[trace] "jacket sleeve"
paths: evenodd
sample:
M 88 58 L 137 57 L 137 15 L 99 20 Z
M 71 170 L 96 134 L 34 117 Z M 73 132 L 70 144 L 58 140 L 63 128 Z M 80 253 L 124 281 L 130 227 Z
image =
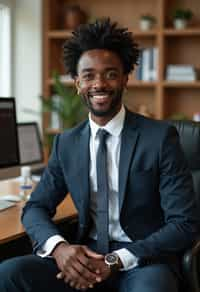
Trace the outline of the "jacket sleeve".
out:
M 193 187 L 192 177 L 189 170 L 182 150 L 179 141 L 178 135 L 176 130 L 173 126 L 169 126 L 160 145 L 159 152 L 159 170 L 160 174 L 159 179 L 160 204 L 164 214 L 164 224 L 161 228 L 144 239 L 135 241 L 128 249 L 138 257 L 160 257 L 179 252 L 191 246 L 197 237 L 199 225 L 199 220 L 197 214 L 197 210 Z
M 64 199 L 68 191 L 67 186 L 65 182 L 59 159 L 59 140 L 60 136 L 58 134 L 55 138 L 52 153 L 49 160 L 48 164 L 43 174 L 39 183 L 36 188 L 31 195 L 30 200 L 26 204 L 23 210 L 22 215 L 22 222 L 32 242 L 35 253 L 44 243 L 49 237 L 60 234 L 59 230 L 51 219 L 56 213 L 56 208 L 60 202 Z

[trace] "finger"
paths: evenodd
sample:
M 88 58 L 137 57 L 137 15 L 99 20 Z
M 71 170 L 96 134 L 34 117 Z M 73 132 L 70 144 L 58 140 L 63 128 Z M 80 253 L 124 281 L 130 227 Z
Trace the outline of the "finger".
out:
M 63 272 L 59 272 L 56 276 L 57 279 L 59 280 L 64 278 L 65 276 Z
M 83 255 L 78 255 L 77 258 L 82 265 L 89 271 L 94 274 L 95 277 L 96 274 L 100 274 L 100 270 L 99 269 L 95 269 L 95 268 L 90 262 L 87 257 L 86 257 Z
M 94 285 L 92 284 L 88 284 L 90 285 L 86 286 L 79 284 L 77 284 L 73 287 L 75 287 L 75 289 L 84 291 L 88 289 L 89 288 L 94 288 Z
M 84 254 L 78 254 L 77 257 L 77 259 L 83 266 L 88 267 L 89 261 L 88 257 Z
M 70 280 L 69 285 L 73 288 L 75 286 L 75 282 L 71 281 Z
M 81 254 L 77 256 L 77 259 L 81 265 L 83 265 L 86 269 L 94 274 L 97 272 L 94 270 L 94 268 L 87 257 L 84 255 Z
M 68 284 L 69 283 L 71 279 L 70 280 L 69 276 L 65 276 L 63 279 L 66 284 Z
M 73 285 L 74 285 L 73 283 L 81 283 L 85 288 L 85 286 L 88 287 L 90 283 L 91 284 L 95 283 L 96 282 L 100 280 L 95 278 L 95 273 L 91 273 L 86 267 L 79 262 L 77 258 L 76 259 L 76 260 L 66 267 L 68 268 L 63 271 L 61 271 L 57 276 L 58 279 L 62 279 L 64 276 L 64 281 L 68 284 L 71 280 L 72 284 Z M 83 262 L 89 262 L 87 261 L 89 260 L 85 261 Z M 83 253 L 83 257 L 85 257 L 84 255 Z M 86 275 L 88 276 L 83 276 Z
M 76 288 L 74 289 L 80 290 L 81 286 L 79 282 L 77 285 L 76 283 L 74 287 Z
M 81 254 L 77 256 L 77 258 L 81 264 L 85 266 L 87 269 L 89 271 L 96 275 L 96 274 L 100 274 L 100 270 L 95 268 L 91 263 L 89 259 L 86 257 L 84 257 L 86 256 Z
M 93 283 L 101 281 L 101 278 L 94 273 L 89 271 L 88 268 L 87 268 L 80 263 L 79 262 L 75 262 L 73 266 L 76 271 L 87 281 L 90 283 Z
M 77 270 L 73 268 L 75 267 L 71 267 L 69 270 L 67 275 L 66 275 L 68 282 L 71 282 L 82 285 L 85 287 L 86 287 L 90 286 L 88 285 L 93 283 L 88 282 L 81 274 L 76 271 Z
M 89 249 L 88 247 L 84 246 L 83 247 L 85 252 L 88 257 L 91 257 L 97 259 L 102 259 L 105 257 L 101 254 L 99 254 Z
M 80 290 L 84 291 L 88 289 L 88 288 L 91 288 L 89 287 L 90 285 L 89 285 L 88 287 L 82 286 L 81 285 Z M 92 284 L 91 287 L 92 289 L 94 286 Z
M 84 285 L 82 285 L 79 283 L 75 285 L 74 288 L 78 290 L 82 290 L 83 291 L 87 289 Z

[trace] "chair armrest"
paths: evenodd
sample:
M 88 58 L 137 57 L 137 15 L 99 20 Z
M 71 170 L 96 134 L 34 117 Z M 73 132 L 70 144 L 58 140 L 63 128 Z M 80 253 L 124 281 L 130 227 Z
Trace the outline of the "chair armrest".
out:
M 190 249 L 185 252 L 182 259 L 182 265 L 184 277 L 187 279 L 187 283 L 189 283 L 190 289 L 195 292 L 200 291 L 200 276 L 199 272 L 200 268 L 200 240 L 197 242 L 196 242 L 194 246 Z

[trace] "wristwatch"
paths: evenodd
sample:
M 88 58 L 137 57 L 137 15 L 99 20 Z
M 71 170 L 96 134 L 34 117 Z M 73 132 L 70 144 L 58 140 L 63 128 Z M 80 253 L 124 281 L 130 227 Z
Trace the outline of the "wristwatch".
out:
M 114 271 L 118 271 L 119 269 L 120 260 L 118 255 L 115 253 L 109 253 L 107 254 L 106 254 L 104 258 L 105 264 L 109 266 L 110 270 L 114 272 Z

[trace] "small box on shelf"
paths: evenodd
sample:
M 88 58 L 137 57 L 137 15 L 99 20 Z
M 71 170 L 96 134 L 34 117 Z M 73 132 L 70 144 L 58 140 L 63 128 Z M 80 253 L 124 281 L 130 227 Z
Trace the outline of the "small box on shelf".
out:
M 195 81 L 197 80 L 197 76 L 196 71 L 193 65 L 167 65 L 166 72 L 166 80 L 169 81 L 177 81 L 188 82 Z

